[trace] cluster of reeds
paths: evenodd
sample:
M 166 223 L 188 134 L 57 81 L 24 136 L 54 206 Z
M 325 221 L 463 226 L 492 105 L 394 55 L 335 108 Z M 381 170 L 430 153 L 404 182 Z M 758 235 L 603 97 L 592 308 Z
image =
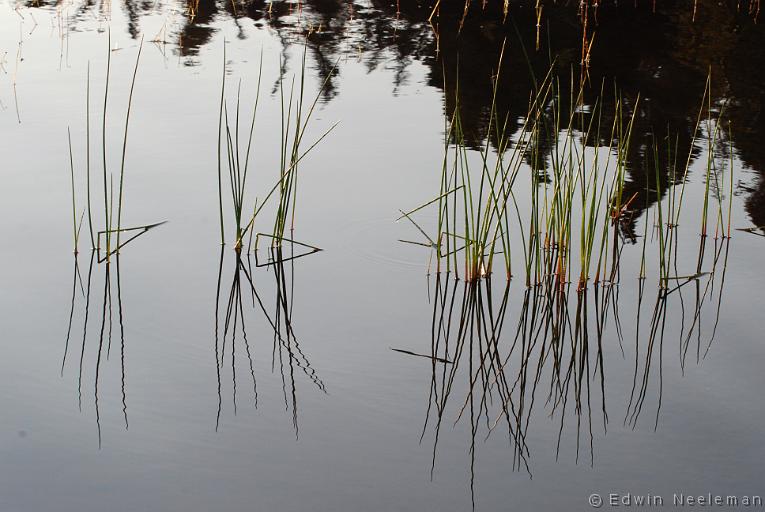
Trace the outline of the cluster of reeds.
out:
M 461 250 L 464 255 L 464 275 L 466 280 L 472 281 L 491 273 L 496 249 L 501 249 L 503 254 L 509 256 L 508 228 L 510 213 L 508 206 L 512 193 L 512 188 L 522 161 L 522 151 L 511 145 L 510 137 L 506 130 L 506 119 L 501 119 L 496 107 L 496 101 L 500 70 L 498 70 L 494 84 L 493 97 L 485 146 L 480 149 L 478 158 L 471 162 L 471 152 L 465 141 L 460 114 L 459 90 L 453 114 L 446 121 L 444 144 L 444 155 L 441 172 L 439 193 L 436 198 L 407 212 L 402 212 L 402 218 L 406 217 L 424 234 L 411 215 L 435 203 L 438 208 L 437 233 L 435 239 L 425 235 L 437 255 L 436 270 L 457 273 L 459 267 L 457 255 Z M 506 261 L 508 279 L 510 275 L 510 257 Z M 496 155 L 490 144 L 496 139 Z M 532 103 L 536 105 L 539 99 L 539 94 Z
M 240 114 L 241 80 L 237 88 L 234 108 L 230 110 L 226 96 L 226 67 L 225 46 L 220 102 L 218 144 L 218 188 L 221 243 L 225 244 L 224 210 L 223 203 L 224 173 L 228 176 L 231 192 L 235 230 L 234 249 L 239 253 L 244 246 L 245 238 L 249 232 L 248 253 L 251 248 L 255 221 L 260 213 L 273 197 L 278 203 L 273 227 L 270 234 L 258 233 L 256 240 L 261 236 L 271 238 L 273 247 L 279 247 L 283 241 L 292 241 L 291 236 L 284 236 L 288 228 L 291 235 L 294 229 L 299 165 L 303 159 L 337 124 L 332 126 L 306 148 L 304 138 L 316 107 L 329 78 L 328 76 L 311 102 L 306 99 L 306 47 L 304 46 L 299 77 L 294 77 L 286 85 L 283 75 L 278 78 L 278 90 L 281 110 L 280 137 L 280 166 L 276 182 L 261 200 L 256 198 L 245 210 L 247 198 L 247 181 L 256 120 L 262 74 L 263 56 L 261 55 L 256 94 L 247 136 L 240 136 Z
M 720 318 L 731 225 L 734 159 L 724 129 L 724 107 L 713 107 L 708 78 L 687 155 L 682 154 L 679 137 L 668 134 L 640 144 L 646 157 L 646 189 L 642 198 L 628 178 L 634 175 L 633 127 L 638 110 L 614 91 L 613 112 L 606 112 L 603 90 L 594 106 L 584 106 L 581 89 L 562 102 L 560 82 L 549 73 L 529 101 L 529 112 L 513 138 L 507 133 L 507 122 L 491 107 L 487 142 L 478 149 L 469 148 L 463 136 L 458 104 L 447 119 L 439 191 L 435 199 L 403 214 L 428 241 L 417 244 L 430 248 L 437 261 L 430 354 L 396 348 L 399 352 L 431 359 L 430 394 L 422 436 L 433 427 L 433 470 L 441 427 L 451 402 L 454 424 L 469 416 L 471 493 L 476 461 L 476 439 L 501 427 L 513 447 L 513 468 L 529 470 L 528 433 L 535 403 L 544 402 L 545 414 L 558 420 L 556 454 L 560 454 L 565 424 L 574 423 L 576 460 L 583 442 L 588 445 L 593 464 L 594 426 L 601 421 L 604 433 L 607 428 L 605 357 L 607 350 L 625 351 L 625 329 L 620 318 L 624 249 L 631 245 L 640 249 L 639 262 L 632 387 L 626 402 L 625 424 L 635 429 L 651 388 L 658 388 L 654 425 L 657 429 L 662 400 L 664 344 L 668 333 L 677 333 L 681 370 L 694 344 L 697 364 L 711 348 Z M 508 335 L 506 325 L 513 252 L 522 250 L 525 288 L 515 331 Z M 415 220 L 421 209 L 438 207 L 434 237 Z M 641 315 L 646 281 L 656 281 L 656 299 L 651 316 Z M 699 185 L 691 186 L 690 170 L 699 149 L 707 156 Z M 644 200 L 642 248 L 629 233 Z M 509 280 L 504 288 L 492 284 L 492 265 L 503 265 Z M 696 259 L 679 257 L 689 239 L 700 241 Z M 694 208 L 682 207 L 694 189 Z M 707 245 L 712 238 L 715 244 L 710 266 Z M 618 340 L 618 347 L 603 347 L 608 338 Z M 682 239 L 680 224 L 693 227 Z M 522 171 L 529 173 L 528 188 L 521 181 Z M 684 291 L 694 288 L 692 301 Z M 459 388 L 465 395 L 451 398 Z M 679 307 L 680 316 L 667 313 Z
M 528 113 L 515 134 L 508 133 L 508 119 L 500 116 L 496 104 L 501 57 L 483 146 L 475 150 L 469 147 L 463 134 L 458 90 L 453 113 L 445 121 L 444 155 L 440 171 L 439 192 L 435 198 L 402 214 L 424 235 L 428 243 L 412 242 L 431 248 L 436 257 L 436 271 L 459 275 L 462 266 L 464 279 L 471 282 L 491 275 L 496 264 L 503 265 L 508 280 L 514 275 L 513 252 L 522 251 L 524 280 L 527 286 L 540 286 L 552 275 L 560 287 L 576 281 L 578 289 L 602 282 L 616 283 L 624 225 L 632 222 L 640 201 L 639 192 L 625 193 L 629 171 L 633 128 L 640 100 L 629 106 L 617 89 L 613 94 L 613 111 L 606 112 L 604 88 L 593 105 L 584 105 L 582 88 L 572 87 L 568 98 L 563 97 L 560 79 L 549 72 L 530 99 Z M 690 170 L 698 143 L 704 141 L 707 158 L 703 202 L 700 212 L 702 238 L 710 231 L 710 213 L 714 207 L 714 236 L 730 236 L 733 192 L 732 153 L 726 146 L 722 117 L 724 109 L 712 109 L 709 78 L 686 160 L 680 161 L 679 149 L 669 132 L 644 150 L 655 168 L 645 171 L 654 188 L 645 190 L 645 199 L 656 197 L 656 226 L 644 235 L 640 277 L 645 278 L 648 234 L 658 237 L 657 261 L 664 286 L 672 272 L 670 263 L 676 258 L 677 230 Z M 428 235 L 415 219 L 418 213 L 427 207 L 437 207 L 436 235 Z M 662 176 L 668 175 L 673 185 L 664 191 Z M 723 204 L 726 187 L 728 196 L 728 206 Z M 522 175 L 528 173 L 528 182 L 523 183 Z
M 714 217 L 714 238 L 731 238 L 732 206 L 734 190 L 734 166 L 730 135 L 724 131 L 724 117 L 725 105 L 716 110 L 711 103 L 711 80 L 708 76 L 700 108 L 693 131 L 691 146 L 683 167 L 679 166 L 678 144 L 668 132 L 661 142 L 655 138 L 651 148 L 655 189 L 645 191 L 655 193 L 658 199 L 654 209 L 654 228 L 650 230 L 651 238 L 657 240 L 659 280 L 660 288 L 669 288 L 672 281 L 696 276 L 702 272 L 700 265 L 689 273 L 680 272 L 678 268 L 678 253 L 681 219 L 691 223 L 696 212 L 689 213 L 683 209 L 693 153 L 699 141 L 706 156 L 704 163 L 703 190 L 699 215 L 701 246 L 710 233 L 710 212 Z M 648 225 L 646 221 L 646 232 L 643 238 L 643 248 L 639 278 L 646 278 L 646 247 L 649 237 Z M 666 173 L 669 177 L 669 184 L 663 190 L 661 176 Z M 723 203 L 727 193 L 727 206 Z
M 528 137 L 527 156 L 534 165 L 530 174 L 531 207 L 527 222 L 522 219 L 522 214 L 518 212 L 519 226 L 528 225 L 528 231 L 522 235 L 526 286 L 539 285 L 552 275 L 561 287 L 577 279 L 578 289 L 585 288 L 589 281 L 613 280 L 618 259 L 611 249 L 615 248 L 620 218 L 629 214 L 629 207 L 634 198 L 625 198 L 623 194 L 626 172 L 626 160 L 631 138 L 635 109 L 624 126 L 623 101 L 615 91 L 613 123 L 609 128 L 609 145 L 605 148 L 594 147 L 589 153 L 586 146 L 588 140 L 601 140 L 603 105 L 601 101 L 595 103 L 588 118 L 582 115 L 582 90 L 569 98 L 567 119 L 561 115 L 561 99 L 559 83 L 552 81 L 549 90 L 552 106 L 543 123 L 534 123 Z M 549 157 L 542 153 L 543 147 L 549 147 Z
M 71 182 L 71 197 L 73 221 L 73 242 L 75 255 L 79 252 L 79 239 L 86 211 L 91 248 L 99 254 L 99 262 L 104 261 L 109 262 L 112 255 L 119 252 L 120 248 L 161 223 L 125 228 L 122 221 L 126 159 L 131 110 L 135 85 L 139 67 L 143 41 L 139 45 L 131 80 L 121 142 L 121 155 L 118 173 L 109 168 L 107 153 L 107 124 L 109 99 L 111 61 L 111 39 L 109 35 L 108 40 L 101 123 L 101 160 L 103 204 L 103 230 L 94 231 L 93 193 L 91 185 L 91 91 L 90 66 L 88 62 L 85 93 L 86 99 L 86 140 L 85 163 L 86 189 L 86 207 L 83 209 L 78 222 L 75 180 L 75 167 L 70 128 L 68 132 L 69 163 Z M 117 196 L 115 200 L 114 194 L 115 176 L 117 180 Z M 133 234 L 126 241 L 121 236 L 126 233 Z M 102 234 L 105 243 L 102 248 Z M 105 250 L 102 258 L 101 248 Z
M 579 285 L 583 286 L 591 277 L 593 261 L 597 262 L 595 273 L 596 281 L 604 274 L 607 261 L 608 229 L 630 206 L 622 196 L 626 155 L 629 145 L 632 123 L 622 127 L 622 102 L 618 101 L 610 135 L 611 145 L 606 151 L 596 148 L 593 155 L 586 154 L 584 141 L 599 137 L 602 106 L 598 103 L 587 120 L 580 114 L 581 94 L 569 98 L 569 117 L 563 118 L 559 83 L 550 72 L 530 101 L 528 114 L 515 136 L 507 132 L 507 118 L 501 118 L 496 107 L 496 80 L 486 141 L 476 155 L 465 143 L 460 116 L 459 98 L 446 130 L 444 158 L 441 173 L 439 194 L 437 198 L 403 214 L 413 222 L 413 214 L 429 205 L 438 204 L 437 236 L 432 244 L 437 256 L 437 271 L 459 272 L 458 254 L 463 253 L 464 279 L 471 281 L 490 275 L 497 260 L 502 261 L 508 280 L 513 276 L 511 248 L 520 236 L 523 254 L 526 285 L 539 284 L 547 275 L 555 275 L 562 285 L 570 281 L 574 242 L 579 236 Z M 521 172 L 530 163 L 530 211 L 527 219 L 520 210 L 516 190 Z M 578 220 L 579 232 L 575 231 Z

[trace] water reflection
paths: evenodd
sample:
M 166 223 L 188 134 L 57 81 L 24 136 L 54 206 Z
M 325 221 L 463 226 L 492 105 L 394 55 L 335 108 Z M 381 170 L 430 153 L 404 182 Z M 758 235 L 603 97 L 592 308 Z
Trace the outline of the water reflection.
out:
M 588 304 L 592 301 L 588 290 L 577 292 L 572 299 L 569 288 L 562 290 L 551 277 L 545 284 L 524 290 L 515 332 L 506 333 L 511 303 L 511 283 L 497 289 L 489 279 L 471 282 L 460 282 L 444 274 L 436 276 L 433 302 L 430 395 L 422 437 L 430 430 L 433 438 L 432 474 L 435 467 L 438 444 L 445 417 L 456 425 L 461 421 L 469 422 L 470 484 L 471 496 L 475 505 L 475 482 L 478 441 L 485 440 L 496 430 L 506 435 L 511 445 L 513 468 L 531 473 L 531 452 L 527 442 L 535 402 L 543 401 L 547 413 L 559 423 L 556 454 L 559 450 L 566 423 L 574 423 L 576 444 L 576 460 L 580 455 L 580 441 L 584 439 L 591 463 L 593 459 L 593 405 L 602 412 L 603 429 L 607 422 L 605 403 L 601 324 L 607 314 L 610 295 L 597 287 L 594 292 L 598 329 L 591 336 Z
M 122 4 L 129 21 L 128 32 L 136 39 L 141 32 L 141 18 L 157 12 L 184 12 L 159 40 L 172 43 L 187 65 L 197 64 L 201 48 L 213 40 L 219 20 L 232 20 L 239 28 L 237 38 L 246 39 L 250 33 L 243 22 L 250 19 L 258 27 L 267 27 L 287 46 L 305 42 L 320 83 L 328 83 L 322 93 L 327 101 L 337 94 L 342 69 L 332 77 L 332 70 L 339 57 L 357 57 L 371 70 L 383 66 L 394 68 L 394 91 L 406 82 L 410 65 L 416 61 L 428 67 L 428 84 L 443 91 L 446 114 L 452 113 L 459 90 L 466 139 L 477 148 L 487 136 L 488 117 L 492 100 L 491 86 L 503 40 L 509 43 L 500 79 L 503 88 L 497 99 L 498 110 L 509 119 L 508 131 L 518 130 L 526 110 L 529 96 L 554 59 L 565 98 L 578 90 L 581 76 L 586 78 L 583 105 L 593 107 L 603 88 L 620 90 L 602 108 L 608 112 L 621 112 L 626 123 L 636 108 L 635 141 L 627 157 L 629 172 L 628 189 L 641 194 L 652 185 L 650 142 L 656 133 L 677 133 L 677 152 L 696 155 L 694 120 L 705 94 L 704 80 L 711 69 L 714 86 L 708 103 L 718 106 L 725 103 L 736 154 L 746 166 L 757 171 L 756 183 L 739 185 L 748 196 L 745 206 L 754 225 L 765 226 L 765 196 L 761 174 L 765 166 L 765 152 L 759 142 L 765 133 L 762 99 L 765 95 L 765 36 L 746 5 L 726 2 L 696 10 L 683 3 L 663 2 L 659 5 L 596 5 L 588 30 L 597 35 L 588 53 L 586 73 L 582 69 L 582 36 L 581 13 L 577 6 L 545 5 L 542 23 L 538 23 L 535 10 L 521 4 L 511 5 L 507 18 L 498 4 L 473 5 L 465 21 L 463 3 L 441 3 L 437 17 L 431 18 L 432 7 L 410 2 L 348 2 L 317 0 L 302 3 L 261 1 L 233 2 L 195 0 L 185 3 L 167 2 L 162 4 L 127 1 Z M 74 23 L 91 23 L 90 10 L 108 14 L 105 4 L 86 2 L 75 8 Z M 662 181 L 669 182 L 668 162 L 663 162 Z M 587 145 L 608 145 L 608 141 L 594 137 Z M 628 108 L 615 109 L 615 101 L 623 101 Z
M 652 366 L 659 365 L 653 371 L 658 382 L 657 403 L 653 428 L 658 428 L 662 400 L 664 343 L 668 319 L 675 324 L 674 331 L 678 332 L 680 370 L 685 373 L 689 355 L 695 355 L 694 360 L 697 365 L 706 357 L 714 342 L 720 318 L 727 267 L 730 239 L 716 239 L 708 246 L 708 237 L 701 237 L 695 271 L 689 275 L 671 278 L 673 285 L 658 289 L 647 332 L 641 331 L 641 319 L 646 280 L 641 279 L 638 289 L 634 351 L 634 371 L 631 390 L 624 423 L 635 428 L 646 398 L 651 377 Z M 691 298 L 683 295 L 683 290 L 687 285 L 692 289 Z M 713 319 L 703 322 L 709 310 Z M 677 316 L 679 311 L 679 326 Z
M 507 436 L 513 469 L 533 474 L 531 440 L 540 437 L 543 416 L 552 422 L 553 439 L 544 438 L 558 458 L 566 451 L 573 451 L 573 459 L 595 465 L 596 439 L 607 434 L 611 409 L 624 410 L 624 425 L 634 430 L 650 403 L 650 427 L 659 428 L 666 366 L 684 371 L 688 364 L 701 364 L 713 346 L 723 301 L 729 239 L 701 238 L 695 269 L 689 275 L 673 277 L 671 286 L 652 286 L 661 284 L 641 278 L 637 287 L 627 286 L 616 280 L 581 289 L 569 284 L 563 287 L 551 275 L 533 287 L 519 288 L 508 281 L 499 286 L 489 278 L 462 282 L 449 273 L 439 273 L 433 278 L 434 288 L 428 292 L 432 306 L 430 350 L 426 353 L 397 348 L 397 352 L 430 359 L 430 388 L 421 438 L 432 440 L 431 479 L 435 470 L 440 439 L 452 430 L 441 427 L 464 423 L 468 431 L 470 490 L 474 506 L 479 448 L 492 434 Z M 645 299 L 656 289 L 652 310 Z M 625 341 L 634 335 L 634 346 Z
M 224 373 L 230 371 L 232 413 L 237 414 L 237 345 L 240 352 L 244 349 L 249 374 L 252 384 L 252 405 L 257 409 L 259 397 L 256 376 L 255 346 L 249 341 L 247 324 L 251 309 L 259 313 L 258 317 L 265 320 L 272 340 L 270 368 L 272 373 L 279 372 L 285 410 L 290 411 L 295 435 L 299 436 L 298 413 L 298 380 L 301 374 L 315 387 L 322 392 L 326 392 L 326 388 L 302 348 L 294 328 L 293 319 L 295 275 L 295 260 L 310 253 L 295 254 L 296 244 L 291 243 L 269 248 L 266 262 L 260 262 L 256 258 L 233 251 L 235 259 L 232 279 L 227 295 L 222 295 L 222 280 L 225 256 L 222 248 L 219 261 L 215 308 L 215 334 L 214 339 L 218 393 L 218 404 L 216 416 L 216 431 L 220 425 L 224 401 Z M 273 278 L 273 304 L 268 300 L 263 285 L 256 286 L 254 269 L 265 267 L 260 274 L 271 273 Z M 304 250 L 300 245 L 296 250 Z
M 98 340 L 93 381 L 93 394 L 99 449 L 102 443 L 100 388 L 103 366 L 110 360 L 113 337 L 119 337 L 119 360 L 120 370 L 119 377 L 122 412 L 125 429 L 129 427 L 127 407 L 126 376 L 125 367 L 126 343 L 124 325 L 124 313 L 121 289 L 120 256 L 117 251 L 113 263 L 106 262 L 103 267 L 103 292 L 98 308 L 100 312 L 100 321 L 97 326 Z M 89 259 L 86 282 L 83 282 L 79 267 L 78 256 L 74 255 L 72 296 L 64 352 L 61 364 L 61 375 L 64 375 L 70 350 L 70 343 L 76 303 L 80 302 L 83 316 L 82 332 L 78 363 L 77 389 L 79 410 L 82 411 L 85 361 L 90 321 L 91 297 L 93 271 L 97 258 L 97 250 L 92 250 Z
M 765 226 L 765 184 L 761 176 L 765 165 L 765 151 L 759 142 L 764 135 L 765 34 L 756 22 L 758 11 L 747 2 L 725 2 L 697 9 L 676 1 L 647 5 L 581 3 L 591 9 L 585 41 L 590 45 L 583 60 L 582 6 L 543 3 L 543 17 L 538 22 L 536 10 L 514 3 L 506 16 L 500 3 L 472 3 L 466 18 L 462 3 L 439 3 L 438 16 L 432 17 L 433 7 L 415 2 L 344 2 L 333 0 L 294 2 L 191 0 L 187 2 L 138 2 L 127 0 L 119 6 L 128 17 L 128 34 L 137 39 L 141 33 L 141 17 L 161 13 L 179 13 L 155 40 L 164 44 L 170 41 L 187 66 L 198 63 L 201 48 L 212 42 L 220 20 L 231 20 L 238 28 L 237 38 L 248 39 L 247 21 L 270 29 L 286 47 L 305 42 L 320 83 L 328 82 L 322 93 L 327 101 L 337 94 L 342 71 L 331 77 L 334 64 L 342 57 L 357 57 L 371 70 L 384 66 L 395 69 L 394 91 L 407 81 L 409 66 L 416 61 L 428 68 L 427 84 L 442 90 L 446 114 L 452 114 L 459 89 L 467 139 L 477 148 L 487 136 L 487 120 L 492 102 L 492 82 L 503 41 L 508 41 L 507 70 L 503 77 L 496 106 L 508 118 L 510 131 L 517 130 L 526 111 L 527 99 L 554 59 L 564 98 L 577 90 L 584 77 L 584 106 L 594 106 L 603 86 L 620 89 L 611 101 L 623 101 L 629 108 L 615 109 L 613 104 L 604 105 L 606 112 L 622 112 L 627 120 L 636 108 L 635 143 L 628 154 L 629 189 L 640 194 L 651 187 L 650 144 L 656 129 L 679 134 L 676 144 L 680 154 L 697 154 L 693 121 L 705 95 L 704 82 L 710 69 L 713 77 L 710 104 L 726 106 L 737 157 L 748 167 L 757 171 L 756 183 L 739 185 L 747 193 L 746 208 L 754 225 Z M 93 10 L 104 18 L 115 5 L 85 1 L 68 14 L 74 25 L 91 23 Z M 57 1 L 27 3 L 28 6 L 58 5 Z M 592 139 L 587 145 L 607 145 L 607 141 Z M 668 182 L 667 171 L 661 177 Z

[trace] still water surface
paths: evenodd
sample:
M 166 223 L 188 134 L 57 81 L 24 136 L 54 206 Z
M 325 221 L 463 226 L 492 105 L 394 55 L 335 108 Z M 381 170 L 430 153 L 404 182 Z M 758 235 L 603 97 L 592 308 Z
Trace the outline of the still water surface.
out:
M 677 133 L 678 153 L 688 155 L 708 68 L 713 70 L 712 101 L 728 108 L 734 175 L 733 228 L 731 243 L 708 237 L 704 262 L 718 270 L 685 286 L 685 295 L 667 300 L 661 335 L 650 335 L 657 291 L 655 263 L 642 286 L 637 278 L 642 243 L 625 244 L 621 283 L 579 296 L 574 291 L 538 325 L 560 322 L 571 367 L 566 405 L 551 397 L 551 361 L 533 352 L 525 366 L 514 353 L 507 366 L 511 386 L 524 367 L 544 369 L 538 383 L 514 386 L 512 406 L 523 407 L 523 447 L 504 425 L 486 434 L 503 409 L 496 391 L 487 405 L 479 389 L 468 394 L 479 347 L 466 348 L 442 413 L 443 371 L 456 365 L 391 350 L 431 354 L 436 322 L 461 322 L 463 298 L 480 292 L 482 307 L 504 315 L 499 351 L 506 354 L 515 339 L 550 340 L 555 329 L 518 337 L 529 316 L 523 279 L 506 284 L 503 274 L 474 287 L 428 273 L 428 249 L 398 241 L 420 236 L 412 225 L 395 218 L 438 194 L 445 120 L 459 82 L 468 140 L 479 148 L 491 98 L 491 77 L 504 37 L 509 42 L 499 105 L 519 125 L 528 103 L 531 71 L 543 75 L 554 53 L 563 78 L 579 60 L 581 38 L 576 13 L 557 6 L 546 17 L 545 49 L 536 52 L 533 9 L 518 6 L 512 24 L 476 16 L 455 36 L 459 16 L 444 12 L 436 30 L 427 23 L 430 6 L 367 3 L 323 2 L 296 6 L 199 2 L 195 4 L 127 2 L 123 4 L 4 2 L 0 7 L 0 276 L 0 388 L 0 509 L 11 511 L 74 510 L 315 510 L 587 510 L 590 493 L 748 495 L 764 495 L 762 438 L 765 419 L 762 330 L 762 229 L 765 224 L 762 26 L 727 5 L 701 12 L 694 23 L 683 7 L 602 9 L 585 104 L 616 82 L 629 105 L 640 97 L 626 189 L 640 193 L 656 180 L 646 169 L 646 145 L 653 131 Z M 297 221 L 299 238 L 325 250 L 275 268 L 220 249 L 215 148 L 224 39 L 229 84 L 242 80 L 243 104 L 251 104 L 262 51 L 263 79 L 251 190 L 259 196 L 275 181 L 279 139 L 278 76 L 299 73 L 303 34 L 309 25 L 319 29 L 308 37 L 308 86 L 312 95 L 337 63 L 310 129 L 314 138 L 338 120 L 338 127 L 311 153 L 301 171 Z M 71 255 L 71 207 L 66 130 L 71 127 L 79 210 L 84 205 L 85 77 L 90 64 L 94 126 L 99 126 L 108 43 L 112 38 L 108 165 L 117 169 L 132 66 L 142 35 L 145 41 L 133 103 L 126 171 L 124 216 L 130 226 L 169 221 L 135 240 L 109 267 L 92 261 L 84 226 L 77 259 Z M 622 228 L 626 238 L 641 238 L 646 222 L 655 223 L 656 190 L 637 199 L 634 214 Z M 705 148 L 697 142 L 688 179 L 687 211 L 698 211 L 704 188 Z M 697 217 L 691 216 L 678 248 L 681 265 L 695 270 L 699 248 Z M 285 313 L 295 336 L 289 344 L 275 343 L 272 322 L 285 322 Z M 231 296 L 239 313 L 237 324 L 223 334 Z M 100 132 L 95 129 L 92 157 L 100 173 Z M 588 346 L 575 333 L 580 322 L 590 334 Z M 671 179 L 663 173 L 660 188 L 668 190 Z

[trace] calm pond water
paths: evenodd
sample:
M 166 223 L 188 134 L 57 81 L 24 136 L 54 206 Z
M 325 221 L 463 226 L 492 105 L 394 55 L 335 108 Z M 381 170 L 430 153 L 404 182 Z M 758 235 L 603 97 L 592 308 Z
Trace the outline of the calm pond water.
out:
M 474 5 L 459 32 L 462 5 L 449 5 L 429 24 L 433 4 L 362 2 L 128 2 L 3 2 L 0 6 L 0 333 L 0 511 L 274 510 L 278 511 L 589 510 L 591 494 L 607 495 L 660 496 L 671 507 L 673 495 L 765 496 L 762 312 L 765 209 L 765 31 L 743 3 L 698 4 L 697 11 L 681 2 L 600 7 L 589 19 L 592 42 L 580 113 L 592 112 L 603 89 L 603 136 L 577 137 L 585 162 L 607 153 L 613 118 L 634 119 L 631 144 L 624 150 L 625 196 L 633 199 L 613 229 L 620 248 L 618 278 L 578 293 L 576 282 L 561 289 L 524 286 L 522 249 L 514 253 L 514 277 L 508 286 L 503 272 L 473 284 L 435 273 L 425 237 L 399 213 L 438 197 L 444 154 L 445 115 L 452 115 L 459 89 L 467 157 L 475 162 L 485 141 L 492 103 L 492 79 L 504 43 L 506 47 L 495 106 L 513 134 L 520 134 L 532 91 L 553 62 L 564 99 L 582 72 L 582 25 L 575 6 L 546 5 L 540 26 L 538 51 L 535 5 L 514 4 L 505 23 L 496 5 Z M 216 149 L 224 42 L 230 107 L 240 78 L 243 117 L 249 120 L 262 55 L 262 85 L 245 211 L 278 180 L 280 132 L 279 77 L 298 77 L 305 43 L 307 98 L 324 89 L 305 139 L 314 141 L 337 121 L 337 126 L 301 163 L 294 238 L 324 250 L 277 265 L 220 246 Z M 116 189 L 131 76 L 142 37 L 143 47 L 133 97 L 125 166 L 123 225 L 138 226 L 167 221 L 137 238 L 107 265 L 91 255 L 87 219 L 81 229 L 78 257 L 72 256 L 72 208 L 67 127 L 71 134 L 78 218 L 85 208 L 86 78 L 90 68 L 94 230 L 103 229 L 102 141 Z M 659 288 L 658 214 L 682 189 L 684 196 L 669 294 Z M 724 118 L 712 161 L 706 141 L 694 129 L 710 71 L 712 79 L 704 111 Z M 549 181 L 549 170 L 525 160 L 518 171 L 518 217 L 528 223 L 533 172 Z M 710 160 L 721 179 L 710 185 L 710 226 L 732 225 L 732 238 L 698 236 Z M 100 139 L 107 56 L 111 57 L 106 138 Z M 435 233 L 437 213 L 431 206 L 417 213 L 425 233 Z M 670 139 L 673 156 L 653 157 L 652 142 Z M 690 161 L 686 180 L 669 172 L 671 160 Z M 698 130 L 708 135 L 717 125 L 704 116 Z M 227 194 L 227 237 L 234 235 Z M 273 211 L 257 228 L 270 233 Z M 645 246 L 645 280 L 639 279 Z

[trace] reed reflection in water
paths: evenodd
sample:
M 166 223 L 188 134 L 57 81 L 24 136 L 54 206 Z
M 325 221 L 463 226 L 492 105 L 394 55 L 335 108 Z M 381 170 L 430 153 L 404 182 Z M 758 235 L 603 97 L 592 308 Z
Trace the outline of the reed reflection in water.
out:
M 232 413 L 237 414 L 237 367 L 237 354 L 245 353 L 247 369 L 252 388 L 252 406 L 258 409 L 259 397 L 256 374 L 256 344 L 251 333 L 256 332 L 257 345 L 263 346 L 264 335 L 262 330 L 248 331 L 247 325 L 252 319 L 253 314 L 266 322 L 266 331 L 271 339 L 270 364 L 272 374 L 278 371 L 281 381 L 281 390 L 285 409 L 291 413 L 292 424 L 297 438 L 299 434 L 298 415 L 298 384 L 301 374 L 313 387 L 326 394 L 326 387 L 303 350 L 294 327 L 293 320 L 295 281 L 295 260 L 314 252 L 296 252 L 306 248 L 300 244 L 290 242 L 282 245 L 268 247 L 266 261 L 258 260 L 257 249 L 253 256 L 233 250 L 234 266 L 228 293 L 223 293 L 224 248 L 220 253 L 215 305 L 215 331 L 214 340 L 218 393 L 218 404 L 216 416 L 216 431 L 220 426 L 224 403 L 224 373 L 230 371 Z M 256 276 L 260 279 L 273 279 L 273 290 L 256 283 Z M 267 294 L 273 294 L 272 300 Z
M 112 262 L 107 261 L 103 262 L 103 289 L 100 302 L 94 304 L 100 317 L 91 321 L 91 292 L 98 292 L 94 290 L 93 275 L 94 267 L 98 259 L 97 251 L 93 250 L 88 261 L 87 276 L 84 281 L 79 265 L 78 254 L 74 255 L 71 301 L 66 337 L 61 365 L 61 376 L 64 376 L 68 359 L 77 358 L 77 389 L 79 410 L 82 411 L 83 400 L 84 378 L 86 367 L 86 349 L 89 344 L 88 333 L 91 329 L 91 339 L 95 336 L 98 340 L 97 344 L 90 350 L 95 351 L 95 366 L 93 380 L 93 396 L 99 448 L 102 444 L 101 409 L 99 390 L 105 365 L 109 362 L 112 354 L 112 341 L 119 342 L 119 377 L 121 393 L 121 405 L 125 430 L 129 428 L 127 401 L 125 317 L 121 289 L 120 255 L 117 251 Z M 78 328 L 75 332 L 77 337 L 73 337 L 73 327 L 75 323 L 75 312 L 78 308 L 82 312 L 83 320 L 80 337 Z M 80 339 L 79 351 L 69 345 L 75 339 Z
M 648 403 L 653 409 L 649 422 L 653 429 L 659 428 L 666 366 L 677 367 L 683 373 L 688 364 L 702 364 L 713 345 L 721 313 L 730 239 L 706 239 L 701 237 L 695 272 L 673 279 L 674 283 L 667 287 L 641 276 L 634 285 L 629 281 L 604 282 L 591 287 L 579 288 L 570 283 L 562 287 L 551 275 L 535 286 L 525 287 L 503 280 L 501 286 L 488 278 L 462 282 L 447 272 L 434 275 L 428 294 L 432 304 L 431 345 L 427 355 L 404 349 L 393 349 L 409 355 L 421 355 L 431 360 L 429 394 L 421 439 L 432 439 L 431 479 L 436 466 L 439 442 L 445 431 L 442 427 L 465 423 L 469 431 L 469 461 L 471 497 L 474 505 L 477 461 L 479 445 L 493 435 L 507 435 L 513 469 L 533 474 L 531 444 L 543 415 L 553 423 L 554 438 L 547 440 L 557 460 L 572 443 L 574 460 L 595 464 L 596 439 L 607 434 L 611 416 L 623 414 L 623 426 L 635 430 Z M 608 373 L 608 363 L 620 361 L 616 367 L 633 369 L 626 373 Z M 671 353 L 677 354 L 675 364 L 668 364 Z

